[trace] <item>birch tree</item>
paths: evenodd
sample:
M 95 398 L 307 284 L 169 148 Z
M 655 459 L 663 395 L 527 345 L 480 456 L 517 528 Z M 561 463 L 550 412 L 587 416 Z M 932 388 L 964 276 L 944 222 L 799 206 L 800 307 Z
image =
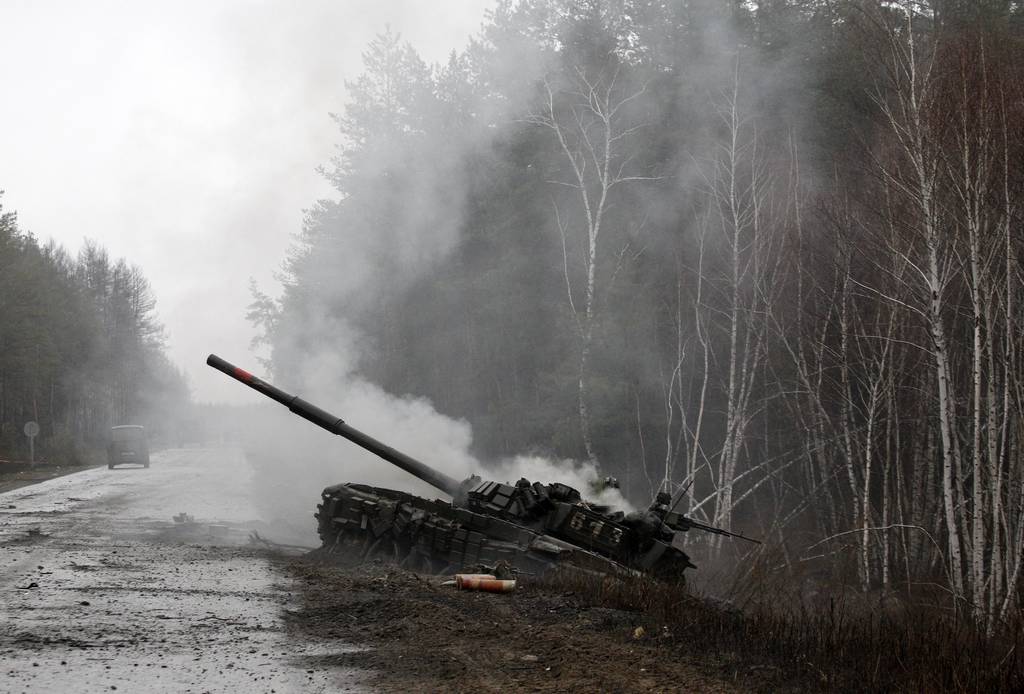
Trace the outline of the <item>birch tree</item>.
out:
M 774 192 L 768 174 L 768 159 L 757 131 L 756 122 L 745 109 L 742 100 L 741 64 L 738 53 L 734 64 L 731 88 L 720 100 L 716 108 L 722 135 L 704 178 L 709 205 L 714 211 L 713 227 L 708 228 L 715 245 L 722 250 L 722 274 L 717 293 L 726 299 L 723 307 L 701 304 L 698 309 L 723 318 L 696 317 L 696 326 L 708 321 L 724 333 L 724 344 L 714 359 L 724 373 L 721 386 L 725 411 L 714 474 L 715 497 L 714 522 L 730 528 L 734 502 L 734 489 L 746 440 L 747 429 L 754 415 L 758 375 L 764 362 L 768 307 L 779 290 L 774 278 L 779 259 L 775 252 L 774 226 L 778 223 Z M 704 411 L 704 388 L 698 410 Z M 704 442 L 695 441 L 693 446 L 708 448 Z M 700 245 L 702 255 L 707 240 L 701 238 Z M 704 283 L 703 271 L 696 281 Z
M 947 221 L 937 199 L 939 170 L 941 162 L 940 139 L 932 113 L 935 106 L 936 88 L 932 71 L 934 54 L 919 45 L 914 8 L 909 3 L 903 8 L 904 26 L 888 33 L 889 99 L 879 95 L 877 101 L 885 123 L 894 140 L 906 169 L 883 166 L 881 173 L 897 195 L 905 196 L 911 203 L 911 217 L 904 226 L 911 238 L 912 250 L 921 249 L 920 256 L 911 260 L 917 281 L 919 306 L 929 329 L 937 390 L 936 403 L 941 442 L 942 488 L 949 569 L 953 588 L 959 596 L 964 591 L 961 528 L 956 512 L 961 502 L 958 486 L 959 456 L 956 446 L 950 384 L 951 366 L 945 321 L 947 288 L 951 280 L 953 251 L 950 247 L 951 238 L 940 227 Z
M 593 347 L 601 282 L 598 269 L 608 250 L 608 214 L 614 191 L 623 184 L 655 179 L 632 171 L 633 137 L 643 126 L 632 117 L 628 106 L 644 94 L 645 87 L 631 88 L 621 75 L 621 66 L 614 60 L 612 65 L 589 75 L 585 68 L 572 67 L 563 85 L 550 76 L 543 81 L 542 105 L 525 120 L 552 132 L 569 175 L 550 182 L 573 192 L 574 207 L 582 212 L 582 223 L 576 223 L 571 213 L 556 201 L 554 205 L 555 222 L 562 247 L 562 267 L 568 304 L 579 340 L 577 396 L 579 426 L 586 456 L 590 460 L 597 461 L 591 430 L 588 382 L 588 369 Z M 579 248 L 583 279 L 577 279 L 576 262 L 570 250 Z M 625 248 L 619 248 L 620 258 Z

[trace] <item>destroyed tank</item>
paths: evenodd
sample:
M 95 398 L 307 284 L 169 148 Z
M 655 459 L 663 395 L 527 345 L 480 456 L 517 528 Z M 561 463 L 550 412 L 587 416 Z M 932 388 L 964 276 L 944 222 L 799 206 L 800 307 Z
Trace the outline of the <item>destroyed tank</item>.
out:
M 452 501 L 431 500 L 404 492 L 354 483 L 339 484 L 325 488 L 315 516 L 324 551 L 390 556 L 407 568 L 435 573 L 446 573 L 473 566 L 508 566 L 514 571 L 537 575 L 555 567 L 569 567 L 593 573 L 620 575 L 644 573 L 663 578 L 681 578 L 686 568 L 696 568 L 680 545 L 679 533 L 693 529 L 745 539 L 749 538 L 694 521 L 676 512 L 670 495 L 661 492 L 647 511 L 625 514 L 585 501 L 577 490 L 559 482 L 544 484 L 523 479 L 513 484 L 484 480 L 475 474 L 461 482 L 351 427 L 340 418 L 211 354 L 207 364 L 283 405 L 298 416 L 365 449 L 450 496 Z

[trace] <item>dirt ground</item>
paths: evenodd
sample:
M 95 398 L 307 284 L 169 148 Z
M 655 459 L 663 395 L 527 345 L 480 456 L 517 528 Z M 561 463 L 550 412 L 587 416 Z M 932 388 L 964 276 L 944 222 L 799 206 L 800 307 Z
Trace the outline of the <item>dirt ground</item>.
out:
M 290 561 L 286 570 L 297 580 L 299 608 L 288 615 L 284 621 L 303 637 L 346 644 L 363 644 L 367 648 L 313 658 L 310 666 L 351 668 L 371 672 L 369 683 L 386 691 L 473 692 L 569 692 L 732 692 L 776 689 L 755 671 L 726 656 L 718 659 L 688 657 L 685 643 L 678 642 L 670 632 L 636 613 L 588 606 L 571 592 L 563 593 L 521 582 L 517 592 L 503 595 L 463 591 L 440 585 L 443 577 L 415 574 L 378 560 L 356 567 L 340 566 L 312 557 Z

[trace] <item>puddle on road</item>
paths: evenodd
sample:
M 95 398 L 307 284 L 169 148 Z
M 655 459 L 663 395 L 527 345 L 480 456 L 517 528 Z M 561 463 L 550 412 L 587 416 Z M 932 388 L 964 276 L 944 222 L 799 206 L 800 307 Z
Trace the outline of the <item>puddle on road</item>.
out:
M 123 547 L 113 556 L 100 549 L 31 573 L 39 587 L 8 600 L 4 610 L 8 627 L 0 637 L 0 655 L 9 688 L 70 690 L 81 691 L 142 690 L 201 691 L 357 691 L 361 680 L 358 672 L 308 667 L 309 663 L 359 649 L 338 648 L 337 643 L 297 642 L 286 632 L 280 617 L 282 609 L 290 606 L 291 592 L 273 568 L 273 561 L 247 549 L 182 545 L 175 547 L 132 546 L 130 567 L 118 563 Z
M 318 659 L 360 650 L 314 639 L 302 639 L 285 630 L 281 611 L 294 608 L 290 580 L 276 571 L 273 551 L 250 545 L 250 533 L 268 534 L 268 525 L 245 520 L 253 510 L 236 484 L 229 488 L 199 479 L 206 473 L 237 479 L 244 458 L 221 459 L 218 467 L 186 461 L 175 471 L 167 455 L 168 466 L 133 475 L 115 475 L 99 470 L 38 485 L 33 491 L 5 493 L 0 512 L 0 586 L 4 627 L 0 632 L 0 691 L 208 691 L 212 692 L 359 691 L 365 675 L 351 669 L 309 666 Z

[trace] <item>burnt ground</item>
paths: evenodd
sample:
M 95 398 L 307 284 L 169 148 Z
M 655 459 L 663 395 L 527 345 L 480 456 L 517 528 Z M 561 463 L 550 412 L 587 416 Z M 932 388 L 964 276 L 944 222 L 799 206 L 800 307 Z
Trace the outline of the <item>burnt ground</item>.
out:
M 387 691 L 488 692 L 532 691 L 537 692 L 591 691 L 610 692 L 704 692 L 779 691 L 785 687 L 770 671 L 730 654 L 693 656 L 671 632 L 640 613 L 594 606 L 572 591 L 520 581 L 517 592 L 502 595 L 464 591 L 441 585 L 442 577 L 416 574 L 377 560 L 355 567 L 337 566 L 311 556 L 290 562 L 286 570 L 300 587 L 296 608 L 284 619 L 290 628 L 307 639 L 362 645 L 366 648 L 310 658 L 310 667 L 339 667 L 371 672 L 369 683 Z

